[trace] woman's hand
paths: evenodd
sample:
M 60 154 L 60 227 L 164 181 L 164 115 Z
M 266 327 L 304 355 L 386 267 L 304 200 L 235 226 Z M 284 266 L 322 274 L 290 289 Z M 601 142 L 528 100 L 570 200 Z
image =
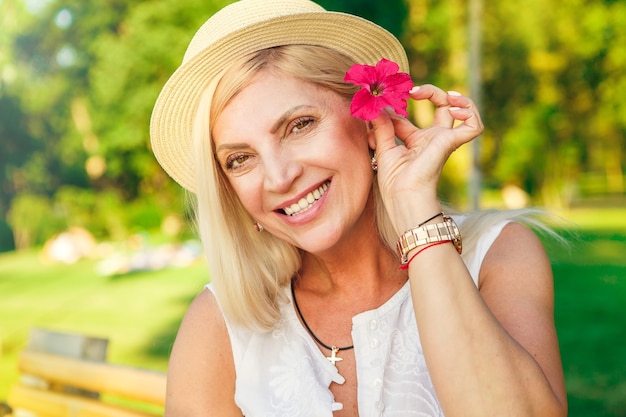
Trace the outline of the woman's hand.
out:
M 376 156 L 378 163 L 378 179 L 383 199 L 399 234 L 440 209 L 437 199 L 437 187 L 443 166 L 448 158 L 454 150 L 478 136 L 483 130 L 483 125 L 476 107 L 472 100 L 457 93 L 444 91 L 432 85 L 424 85 L 412 89 L 410 93 L 412 100 L 428 100 L 436 106 L 433 124 L 426 128 L 418 128 L 405 118 L 394 113 L 392 109 L 387 109 L 376 119 L 372 121 L 376 143 Z M 403 144 L 396 143 L 396 136 Z M 455 127 L 455 121 L 463 122 Z

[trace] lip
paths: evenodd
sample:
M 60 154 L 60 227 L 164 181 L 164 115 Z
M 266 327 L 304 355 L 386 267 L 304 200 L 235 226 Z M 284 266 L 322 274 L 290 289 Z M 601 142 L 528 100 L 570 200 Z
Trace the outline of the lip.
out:
M 324 204 L 332 183 L 330 179 L 327 179 L 313 186 L 294 197 L 281 203 L 274 211 L 278 216 L 292 224 L 304 223 L 310 220 L 311 218 L 316 216 Z M 302 212 L 297 213 L 293 215 L 289 215 L 285 213 L 284 208 L 298 203 L 301 199 L 306 198 L 307 195 L 317 190 L 325 184 L 327 184 L 327 188 L 323 195 L 320 196 L 312 206 Z

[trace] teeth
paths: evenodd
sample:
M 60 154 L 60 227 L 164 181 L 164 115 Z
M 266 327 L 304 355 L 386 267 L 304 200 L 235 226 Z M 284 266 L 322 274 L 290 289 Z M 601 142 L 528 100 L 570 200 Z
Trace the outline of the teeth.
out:
M 312 206 L 326 191 L 328 188 L 328 183 L 325 183 L 317 189 L 309 193 L 304 197 L 300 199 L 297 203 L 295 203 L 290 206 L 283 209 L 286 215 L 291 216 L 306 210 Z

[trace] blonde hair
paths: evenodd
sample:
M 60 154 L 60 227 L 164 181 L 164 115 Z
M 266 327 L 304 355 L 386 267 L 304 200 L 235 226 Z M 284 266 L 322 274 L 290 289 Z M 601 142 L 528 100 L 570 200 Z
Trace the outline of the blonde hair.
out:
M 214 290 L 225 316 L 238 324 L 259 329 L 271 328 L 280 317 L 280 304 L 287 300 L 283 290 L 300 267 L 301 259 L 298 249 L 268 233 L 259 233 L 253 229 L 254 221 L 243 207 L 216 160 L 211 131 L 211 126 L 229 101 L 247 86 L 257 73 L 264 69 L 276 70 L 334 91 L 349 100 L 356 90 L 354 86 L 343 83 L 343 75 L 352 63 L 348 58 L 326 48 L 306 46 L 283 46 L 259 51 L 234 62 L 207 87 L 199 103 L 193 130 L 193 153 L 195 160 L 195 207 L 197 227 L 204 245 Z
M 196 213 L 197 227 L 205 249 L 214 291 L 224 314 L 229 320 L 243 326 L 259 330 L 271 328 L 280 319 L 280 305 L 287 301 L 284 289 L 301 266 L 301 255 L 299 249 L 268 233 L 259 233 L 253 228 L 254 221 L 243 207 L 217 162 L 211 132 L 211 126 L 229 101 L 245 88 L 261 70 L 276 71 L 333 91 L 349 101 L 357 88 L 343 81 L 344 74 L 354 62 L 338 52 L 322 47 L 299 45 L 289 45 L 259 51 L 237 61 L 213 80 L 204 93 L 199 104 L 193 131 L 195 167 Z M 497 215 L 491 213 L 472 216 L 461 224 L 465 253 L 471 253 L 479 231 L 496 222 L 514 217 L 523 217 L 524 213 L 501 212 Z M 394 250 L 397 235 L 382 201 L 375 175 L 372 188 L 379 235 L 390 251 Z

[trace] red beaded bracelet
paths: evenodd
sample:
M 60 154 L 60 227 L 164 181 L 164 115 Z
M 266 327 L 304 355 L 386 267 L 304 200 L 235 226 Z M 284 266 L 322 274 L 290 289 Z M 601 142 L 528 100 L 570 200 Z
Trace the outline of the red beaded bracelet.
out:
M 417 255 L 418 255 L 427 249 L 428 249 L 435 246 L 452 242 L 451 240 L 444 240 L 442 241 L 433 243 L 422 248 L 415 253 L 405 264 L 401 264 L 398 268 L 400 270 L 406 270 L 408 269 L 410 264 Z

